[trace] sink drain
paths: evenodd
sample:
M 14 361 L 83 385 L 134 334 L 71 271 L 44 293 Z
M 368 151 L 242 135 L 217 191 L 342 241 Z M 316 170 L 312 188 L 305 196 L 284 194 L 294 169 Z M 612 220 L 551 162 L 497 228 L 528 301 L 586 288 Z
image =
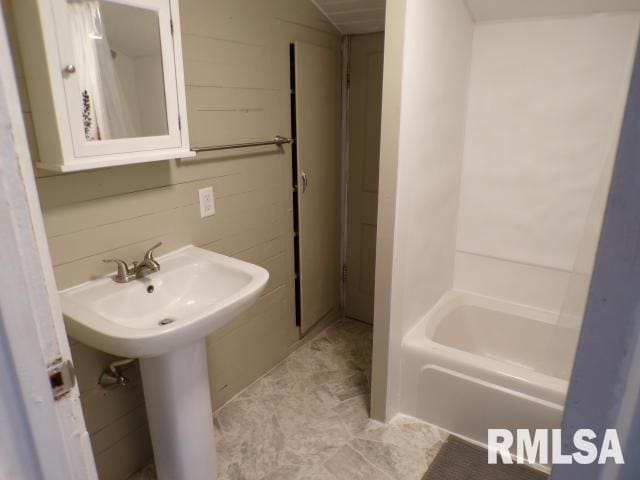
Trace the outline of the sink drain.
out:
M 167 318 L 159 321 L 158 324 L 162 326 L 170 324 L 174 322 L 174 319 Z

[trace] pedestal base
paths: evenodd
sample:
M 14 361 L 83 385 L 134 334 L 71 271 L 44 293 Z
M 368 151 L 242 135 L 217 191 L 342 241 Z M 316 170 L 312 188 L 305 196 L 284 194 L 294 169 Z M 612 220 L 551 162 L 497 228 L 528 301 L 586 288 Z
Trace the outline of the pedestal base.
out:
M 203 339 L 195 343 L 159 357 L 141 359 L 140 362 L 147 413 L 151 434 L 156 468 L 159 480 L 214 480 L 216 476 L 216 463 L 214 429 L 209 386 L 206 347 L 206 341 Z

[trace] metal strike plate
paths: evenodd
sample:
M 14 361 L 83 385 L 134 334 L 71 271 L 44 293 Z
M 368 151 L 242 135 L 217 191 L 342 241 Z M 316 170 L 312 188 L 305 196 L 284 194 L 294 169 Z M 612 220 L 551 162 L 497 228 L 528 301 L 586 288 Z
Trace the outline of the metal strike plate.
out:
M 62 397 L 74 387 L 75 383 L 75 374 L 73 364 L 70 359 L 50 367 L 48 373 L 53 394 L 55 401 Z

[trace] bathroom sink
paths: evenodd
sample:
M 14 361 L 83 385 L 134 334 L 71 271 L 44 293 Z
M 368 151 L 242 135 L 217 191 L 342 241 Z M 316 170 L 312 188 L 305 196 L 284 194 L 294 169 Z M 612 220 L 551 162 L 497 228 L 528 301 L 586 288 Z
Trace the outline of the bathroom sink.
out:
M 158 245 L 148 251 L 143 262 L 135 263 L 132 272 L 126 265 L 119 274 L 99 278 L 60 292 L 65 321 L 69 335 L 90 346 L 115 355 L 139 359 L 157 474 L 160 480 L 186 479 L 193 480 L 208 480 L 216 477 L 215 439 L 208 367 L 206 336 L 224 325 L 253 304 L 266 285 L 269 275 L 263 268 L 190 245 L 154 259 L 152 252 Z M 154 269 L 148 275 L 137 278 L 142 265 Z M 119 267 L 127 264 L 118 259 Z
M 228 323 L 232 318 L 252 304 L 263 289 L 268 279 L 268 272 L 261 267 L 190 245 L 158 258 L 161 267 L 160 271 L 124 284 L 115 282 L 113 276 L 104 277 L 61 291 L 62 308 L 70 336 L 90 346 L 115 355 L 134 358 L 159 356 L 203 337 Z

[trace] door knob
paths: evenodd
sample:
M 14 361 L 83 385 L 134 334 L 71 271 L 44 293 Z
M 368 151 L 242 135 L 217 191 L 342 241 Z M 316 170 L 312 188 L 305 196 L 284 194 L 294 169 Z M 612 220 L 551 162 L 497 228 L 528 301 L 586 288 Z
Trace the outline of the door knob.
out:
M 67 64 L 63 69 L 63 72 L 66 74 L 74 74 L 76 71 L 76 69 L 75 65 L 71 64 Z

